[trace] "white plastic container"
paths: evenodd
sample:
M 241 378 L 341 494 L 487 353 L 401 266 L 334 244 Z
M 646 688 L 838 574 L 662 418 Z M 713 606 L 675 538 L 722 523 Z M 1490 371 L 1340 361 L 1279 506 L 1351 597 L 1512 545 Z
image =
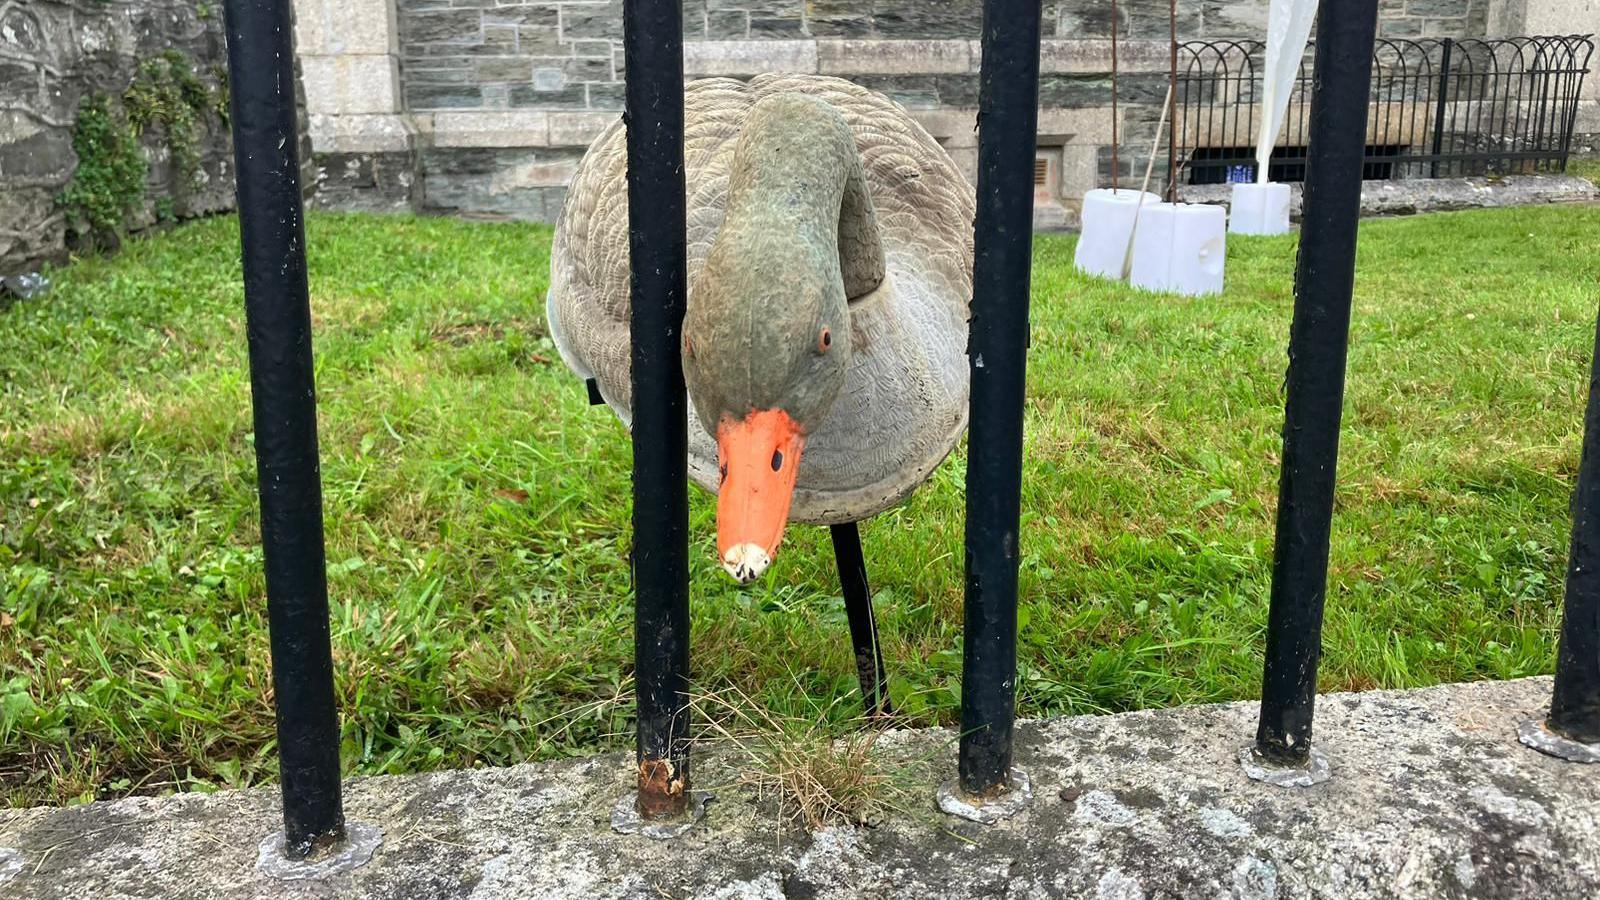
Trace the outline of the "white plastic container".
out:
M 1226 212 L 1222 207 L 1213 205 L 1171 204 L 1162 202 L 1145 206 L 1141 213 L 1134 241 L 1133 263 L 1130 284 L 1147 290 L 1172 292 L 1192 296 L 1220 293 L 1223 289 L 1226 248 Z
M 1075 266 L 1081 272 L 1120 281 L 1126 268 L 1125 259 L 1130 250 L 1130 238 L 1134 223 L 1135 211 L 1142 196 L 1145 209 L 1160 202 L 1160 197 L 1153 193 L 1127 189 L 1095 189 L 1084 194 L 1082 210 L 1082 229 L 1075 253 Z
M 1262 183 L 1235 183 L 1232 187 L 1232 197 L 1228 229 L 1231 233 L 1254 235 L 1273 235 L 1284 234 L 1289 231 L 1291 190 L 1288 184 L 1266 182 Z

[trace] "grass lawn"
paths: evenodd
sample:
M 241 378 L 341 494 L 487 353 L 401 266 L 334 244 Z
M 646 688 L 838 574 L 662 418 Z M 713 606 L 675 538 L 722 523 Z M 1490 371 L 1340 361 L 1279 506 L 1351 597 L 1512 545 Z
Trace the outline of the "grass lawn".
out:
M 308 219 L 336 665 L 347 773 L 381 773 L 520 761 L 630 745 L 629 445 L 622 429 L 561 366 L 542 324 L 550 232 L 541 226 L 316 214 Z M 222 217 L 186 226 L 54 273 L 53 294 L 0 311 L 0 789 L 7 804 L 62 802 L 134 792 L 249 784 L 276 777 L 235 220 Z M 1539 207 L 1363 223 L 1321 687 L 1334 691 L 1550 672 L 1600 275 L 1600 207 Z M 1023 535 L 1020 712 L 1028 717 L 1255 697 L 1268 592 L 1295 238 L 1230 240 L 1228 293 L 1205 301 L 1142 295 L 1073 274 L 1070 236 L 1037 241 Z M 846 627 L 825 529 L 795 526 L 766 579 L 742 590 L 714 562 L 713 503 L 693 497 L 694 677 L 702 690 L 745 694 L 776 715 L 845 723 L 858 709 Z M 864 535 L 896 703 L 912 723 L 953 723 L 959 703 L 963 462 L 959 451 L 906 506 L 867 522 Z

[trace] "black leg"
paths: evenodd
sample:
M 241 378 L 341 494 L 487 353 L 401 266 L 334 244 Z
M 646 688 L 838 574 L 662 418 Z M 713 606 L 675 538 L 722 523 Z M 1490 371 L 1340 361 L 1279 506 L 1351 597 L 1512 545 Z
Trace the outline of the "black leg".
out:
M 871 719 L 891 713 L 886 684 L 886 675 L 871 600 L 871 595 L 857 523 L 831 525 L 831 532 L 866 714 Z

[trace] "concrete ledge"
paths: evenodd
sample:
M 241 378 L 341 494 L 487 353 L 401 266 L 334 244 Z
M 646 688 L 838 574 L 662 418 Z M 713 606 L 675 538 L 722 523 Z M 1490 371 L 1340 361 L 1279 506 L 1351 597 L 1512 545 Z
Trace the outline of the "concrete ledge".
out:
M 981 41 L 963 39 L 805 39 L 778 40 L 691 41 L 685 44 L 685 70 L 689 76 L 714 75 L 752 75 L 767 72 L 815 72 L 840 76 L 970 74 L 979 72 L 981 61 Z M 1095 74 L 1112 72 L 1109 39 L 1046 39 L 1041 42 L 1041 74 Z M 1125 74 L 1165 73 L 1169 67 L 1168 46 L 1163 40 L 1123 40 L 1118 47 L 1118 69 Z
M 1362 182 L 1361 215 L 1406 215 L 1419 213 L 1564 202 L 1600 202 L 1600 187 L 1585 179 L 1566 175 L 1518 175 L 1492 178 L 1482 177 L 1369 181 Z M 1184 186 L 1180 191 L 1181 199 L 1187 202 L 1226 205 L 1231 199 L 1231 185 Z M 1291 216 L 1297 220 L 1301 216 L 1303 185 L 1291 183 Z
M 1254 731 L 1256 705 L 1244 703 L 1024 723 L 1018 730 L 1018 763 L 1032 773 L 1032 809 L 992 827 L 963 822 L 933 811 L 934 788 L 953 770 L 954 734 L 947 730 L 890 733 L 879 745 L 898 759 L 932 761 L 915 771 L 908 809 L 878 827 L 783 834 L 770 807 L 742 788 L 728 758 L 705 753 L 696 761 L 698 785 L 719 793 L 703 824 L 675 842 L 617 835 L 608 827 L 611 806 L 629 787 L 630 757 L 623 755 L 501 769 L 350 780 L 346 804 L 349 818 L 382 827 L 384 843 L 368 864 L 322 881 L 280 882 L 256 871 L 258 845 L 278 828 L 276 793 L 271 789 L 120 801 L 73 808 L 0 812 L 0 871 L 6 898 L 462 898 L 913 898 L 1040 897 L 1157 898 L 1591 897 L 1600 895 L 1600 767 L 1563 763 L 1520 746 L 1514 734 L 1519 720 L 1539 713 L 1550 694 L 1548 678 L 1406 691 L 1326 695 L 1318 702 L 1318 745 L 1332 761 L 1332 780 L 1308 789 L 1284 789 L 1248 780 L 1236 756 Z
M 814 73 L 818 71 L 818 42 L 805 40 L 692 41 L 684 44 L 684 68 L 686 77 L 717 76 L 745 76 L 771 72 Z
M 372 153 L 409 152 L 413 149 L 417 130 L 411 116 L 402 114 L 344 115 L 311 114 L 309 118 L 309 130 L 314 153 Z

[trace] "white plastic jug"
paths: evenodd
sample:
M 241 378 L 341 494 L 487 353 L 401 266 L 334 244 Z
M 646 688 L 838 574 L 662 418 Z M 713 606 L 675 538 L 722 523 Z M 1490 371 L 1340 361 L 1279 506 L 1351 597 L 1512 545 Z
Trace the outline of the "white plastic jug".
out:
M 1168 291 L 1190 296 L 1220 293 L 1223 289 L 1226 248 L 1226 213 L 1222 207 L 1213 205 L 1173 204 L 1163 202 L 1145 206 L 1141 212 L 1135 239 L 1130 283 L 1137 287 L 1154 291 Z
M 1118 280 L 1122 280 L 1126 257 L 1130 250 L 1130 238 L 1134 223 L 1135 211 L 1142 196 L 1145 210 L 1160 202 L 1160 197 L 1153 193 L 1127 189 L 1093 189 L 1084 194 L 1082 211 L 1082 229 L 1075 253 L 1075 267 L 1088 274 Z
M 1290 210 L 1291 190 L 1288 184 L 1266 182 L 1268 183 L 1235 183 L 1232 187 L 1232 198 L 1228 229 L 1231 233 L 1254 235 L 1274 235 L 1288 233 L 1290 225 Z

